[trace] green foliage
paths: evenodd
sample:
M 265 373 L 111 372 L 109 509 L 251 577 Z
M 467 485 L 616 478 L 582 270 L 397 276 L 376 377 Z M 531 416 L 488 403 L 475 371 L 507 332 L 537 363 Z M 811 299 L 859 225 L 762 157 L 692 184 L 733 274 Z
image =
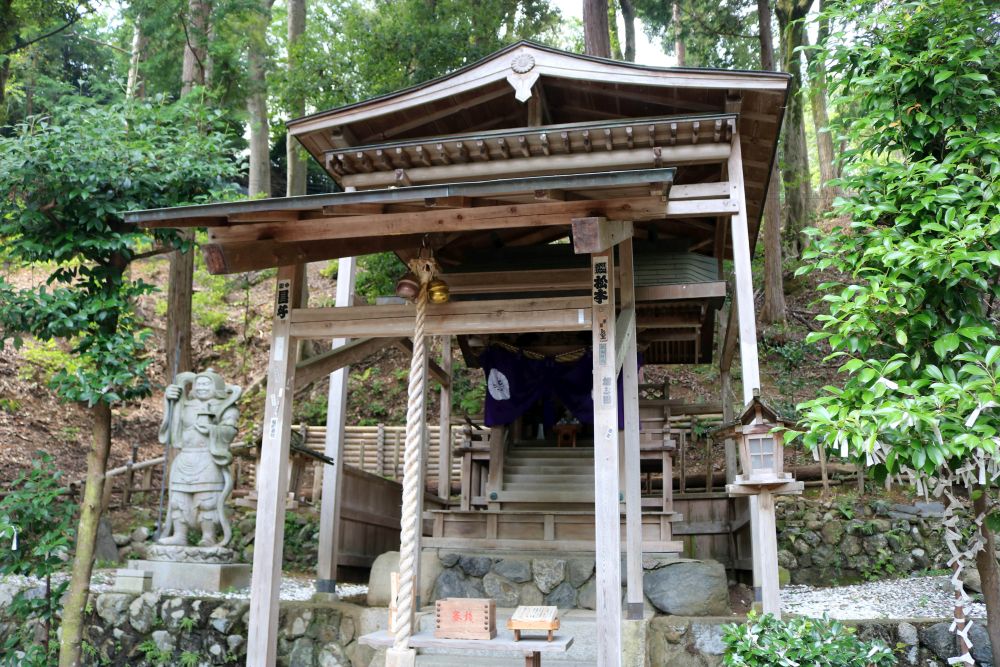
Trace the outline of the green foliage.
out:
M 196 667 L 200 662 L 201 658 L 199 653 L 191 651 L 183 651 L 179 658 L 179 662 L 182 667 Z
M 681 0 L 677 3 L 680 11 L 680 22 L 673 21 L 673 3 L 656 0 L 632 0 L 636 13 L 650 37 L 658 37 L 665 53 L 675 55 L 676 37 L 680 38 L 685 46 L 686 66 L 752 69 L 759 69 L 760 63 L 756 3 L 738 0 Z
M 797 667 L 804 664 L 813 667 L 887 667 L 897 664 L 896 658 L 888 647 L 878 642 L 863 642 L 856 637 L 854 629 L 828 619 L 795 618 L 782 621 L 769 614 L 758 616 L 750 611 L 745 624 L 726 625 L 723 629 L 723 641 L 726 646 L 724 664 L 728 667 Z
M 68 585 L 65 581 L 52 585 L 51 575 L 60 569 L 72 543 L 75 505 L 69 500 L 60 484 L 61 473 L 54 469 L 51 457 L 41 453 L 32 463 L 32 468 L 15 479 L 7 494 L 0 501 L 0 575 L 19 575 L 36 577 L 45 581 L 45 594 L 40 597 L 28 591 L 18 593 L 4 612 L 18 630 L 0 639 L 0 665 L 17 665 L 21 667 L 42 667 L 52 664 L 57 653 L 56 622 L 60 600 Z M 24 651 L 22 658 L 15 657 L 15 651 Z M 39 631 L 43 639 L 38 641 Z
M 23 345 L 21 351 L 21 357 L 27 363 L 18 369 L 18 379 L 24 381 L 40 381 L 48 383 L 61 371 L 65 370 L 69 374 L 75 373 L 79 366 L 77 360 L 70 354 L 63 350 L 55 340 L 48 340 L 39 342 L 28 340 Z
M 306 33 L 294 46 L 291 54 L 299 66 L 293 69 L 277 68 L 269 75 L 269 84 L 281 101 L 282 108 L 290 108 L 289 100 L 304 99 L 318 109 L 334 107 L 414 85 L 476 61 L 504 46 L 520 39 L 531 39 L 554 44 L 559 42 L 559 13 L 545 0 L 451 0 L 439 2 L 420 0 L 396 0 L 388 11 L 385 5 L 355 0 L 326 0 L 310 4 Z M 271 27 L 274 42 L 283 42 L 286 28 L 281 15 Z
M 21 402 L 13 398 L 8 398 L 0 398 L 0 410 L 9 414 L 15 414 L 21 410 Z
M 63 398 L 93 405 L 100 401 L 110 403 L 142 397 L 150 391 L 145 344 L 149 332 L 139 328 L 132 306 L 135 298 L 152 290 L 151 284 L 129 278 L 127 267 L 149 235 L 122 220 L 125 211 L 219 198 L 226 186 L 221 177 L 234 175 L 237 167 L 228 154 L 226 136 L 218 131 L 219 116 L 191 103 L 168 104 L 157 101 L 97 107 L 82 103 L 69 104 L 50 118 L 22 123 L 11 138 L 0 138 L 0 191 L 11 194 L 0 200 L 0 237 L 6 238 L 8 253 L 21 262 L 47 262 L 54 266 L 45 284 L 30 289 L 16 288 L 0 278 L 0 298 L 6 306 L 0 313 L 0 343 L 11 338 L 17 347 L 25 334 L 43 341 L 59 339 L 70 341 L 79 365 L 58 370 L 50 382 Z M 181 245 L 174 231 L 157 231 L 154 235 L 158 243 Z
M 834 32 L 822 55 L 830 61 L 832 101 L 841 114 L 833 129 L 852 146 L 843 156 L 843 175 L 838 184 L 848 194 L 834 202 L 837 214 L 851 219 L 850 228 L 816 235 L 800 273 L 832 267 L 849 276 L 846 285 L 823 284 L 828 313 L 819 317 L 823 328 L 810 336 L 809 342 L 825 341 L 842 364 L 843 387 L 826 387 L 826 394 L 803 405 L 807 445 L 831 447 L 884 459 L 884 472 L 906 467 L 929 474 L 946 465 L 954 469 L 981 452 L 996 455 L 1000 411 L 985 407 L 1000 395 L 1000 351 L 995 304 L 1000 296 L 1000 114 L 994 87 L 1000 67 L 1000 27 L 995 19 L 995 5 L 988 0 L 888 3 L 838 4 L 831 17 L 843 30 Z
M 375 303 L 376 298 L 380 296 L 391 296 L 395 294 L 395 283 L 405 274 L 406 269 L 395 254 L 387 252 L 359 257 L 355 288 L 355 292 L 369 303 Z
M 171 651 L 160 649 L 154 641 L 150 639 L 139 644 L 137 648 L 143 655 L 146 661 L 157 667 L 170 664 L 173 656 Z

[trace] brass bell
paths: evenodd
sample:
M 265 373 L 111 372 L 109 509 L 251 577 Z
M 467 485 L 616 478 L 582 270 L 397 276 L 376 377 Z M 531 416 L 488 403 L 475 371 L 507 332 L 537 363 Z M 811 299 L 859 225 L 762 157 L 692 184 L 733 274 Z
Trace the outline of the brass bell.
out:
M 419 294 L 420 286 L 416 275 L 411 271 L 408 272 L 397 282 L 395 292 L 398 297 L 408 300 L 412 300 Z
M 428 287 L 429 293 L 429 299 L 432 304 L 442 304 L 448 302 L 450 297 L 449 287 L 445 281 L 439 278 L 435 278 L 430 283 Z

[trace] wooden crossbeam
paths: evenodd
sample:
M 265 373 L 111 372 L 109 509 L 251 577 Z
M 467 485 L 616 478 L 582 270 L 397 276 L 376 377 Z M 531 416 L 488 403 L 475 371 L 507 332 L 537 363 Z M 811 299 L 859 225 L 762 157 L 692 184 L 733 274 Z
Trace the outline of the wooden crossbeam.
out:
M 211 274 L 225 274 L 256 270 L 278 266 L 324 260 L 341 257 L 361 255 L 419 247 L 426 242 L 429 247 L 436 247 L 438 236 L 433 234 L 429 240 L 425 234 L 396 236 L 281 243 L 266 240 L 225 244 L 211 243 L 201 245 L 207 268 Z
M 674 215 L 723 215 L 735 213 L 725 200 L 714 200 L 666 203 L 658 197 L 645 197 L 544 203 L 509 204 L 471 208 L 466 208 L 300 220 L 292 224 L 270 223 L 211 228 L 210 239 L 214 242 L 227 244 L 252 241 L 293 242 L 414 234 L 562 225 L 568 225 L 571 219 L 597 216 L 620 220 L 652 220 Z
M 428 373 L 443 387 L 448 389 L 451 385 L 451 375 L 433 360 L 428 360 Z M 411 339 L 407 338 L 402 338 L 393 341 L 395 346 L 407 353 L 412 355 L 413 351 L 413 343 Z
M 611 248 L 626 239 L 633 238 L 633 225 L 631 221 L 609 220 L 604 217 L 587 217 L 572 219 L 572 233 L 575 254 L 588 254 L 602 252 Z
M 296 365 L 295 376 L 295 389 L 298 390 L 319 379 L 327 376 L 334 371 L 349 365 L 359 362 L 371 354 L 403 339 L 366 338 L 352 341 L 344 345 L 317 356 L 304 360 Z
M 619 313 L 616 321 L 615 330 L 616 352 L 616 374 L 621 371 L 622 365 L 626 358 L 626 353 L 635 332 L 635 324 L 636 314 L 634 304 L 627 308 L 623 302 L 622 310 Z
M 586 297 L 558 297 L 552 298 L 457 302 L 428 306 L 425 331 L 428 335 L 451 334 L 456 335 L 588 330 L 591 326 L 590 299 Z M 304 339 L 343 337 L 369 337 L 392 338 L 412 335 L 414 324 L 414 308 L 410 305 L 389 305 L 340 308 L 315 308 L 294 310 L 291 315 L 293 336 Z

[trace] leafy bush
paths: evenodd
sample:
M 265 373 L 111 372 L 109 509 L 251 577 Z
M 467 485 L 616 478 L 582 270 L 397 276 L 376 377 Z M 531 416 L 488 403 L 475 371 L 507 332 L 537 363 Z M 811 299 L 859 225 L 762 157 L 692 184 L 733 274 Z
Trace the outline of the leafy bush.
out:
M 17 665 L 21 667 L 42 667 L 53 664 L 57 652 L 56 637 L 57 613 L 61 598 L 67 587 L 67 582 L 53 583 L 50 576 L 61 568 L 70 548 L 75 505 L 63 492 L 60 482 L 61 473 L 54 470 L 51 457 L 44 454 L 34 460 L 31 470 L 15 479 L 9 492 L 0 501 L 0 575 L 17 575 L 37 577 L 45 582 L 45 593 L 41 596 L 31 589 L 17 593 L 4 613 L 18 629 L 0 639 L 0 665 Z
M 723 640 L 727 648 L 723 663 L 730 667 L 796 667 L 808 665 L 812 667 L 887 667 L 898 663 L 891 650 L 879 642 L 863 642 L 856 637 L 853 629 L 829 619 L 795 618 L 780 620 L 769 614 L 759 617 L 751 611 L 745 624 L 732 624 L 723 627 Z

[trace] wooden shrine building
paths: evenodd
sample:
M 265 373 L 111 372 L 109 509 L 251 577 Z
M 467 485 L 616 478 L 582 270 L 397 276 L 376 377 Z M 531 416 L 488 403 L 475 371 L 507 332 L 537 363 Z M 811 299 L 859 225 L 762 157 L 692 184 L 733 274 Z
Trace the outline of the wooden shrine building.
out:
M 622 622 L 643 617 L 642 553 L 679 553 L 669 480 L 661 497 L 642 497 L 640 475 L 651 468 L 670 475 L 672 438 L 662 414 L 639 414 L 639 359 L 644 364 L 719 363 L 723 409 L 732 419 L 729 371 L 738 345 L 745 404 L 760 387 L 750 267 L 788 92 L 788 76 L 778 73 L 647 67 L 582 56 L 523 41 L 441 78 L 398 92 L 292 121 L 288 129 L 344 191 L 336 193 L 176 208 L 132 213 L 128 220 L 149 227 L 204 227 L 210 238 L 202 250 L 212 273 L 279 268 L 263 428 L 247 664 L 256 667 L 274 665 L 292 399 L 295 388 L 392 343 L 412 350 L 402 506 L 399 616 L 387 665 L 412 665 L 411 635 L 420 546 L 595 551 L 600 666 L 620 664 Z M 447 472 L 439 476 L 445 509 L 423 511 L 423 438 L 428 375 L 448 386 L 448 370 L 427 361 L 427 336 L 455 337 L 469 366 L 477 366 L 488 350 L 504 350 L 535 359 L 585 358 L 588 378 L 578 389 L 594 406 L 571 435 L 591 459 L 576 471 L 561 468 L 558 458 L 535 465 L 541 442 L 524 446 L 540 417 L 520 417 L 509 424 L 494 423 L 483 446 L 459 442 L 455 452 L 442 441 L 438 472 L 448 470 L 453 452 L 465 460 L 461 500 L 448 505 Z M 301 308 L 304 263 L 392 251 L 412 268 L 414 301 L 350 306 L 350 276 L 338 282 L 338 308 Z M 322 554 L 335 546 L 336 474 L 324 478 Z M 295 343 L 304 339 L 340 340 L 334 350 L 296 366 Z M 777 581 L 761 581 L 765 609 L 777 607 Z M 511 389 L 491 374 L 491 391 L 506 400 Z M 336 428 L 328 429 L 327 454 L 338 461 Z M 327 564 L 319 576 L 332 585 L 336 564 Z M 719 311 L 728 294 L 734 303 L 725 319 Z M 342 391 L 330 407 L 343 413 Z M 420 528 L 426 517 L 434 531 L 427 537 Z M 624 611 L 620 591 L 627 580 Z

